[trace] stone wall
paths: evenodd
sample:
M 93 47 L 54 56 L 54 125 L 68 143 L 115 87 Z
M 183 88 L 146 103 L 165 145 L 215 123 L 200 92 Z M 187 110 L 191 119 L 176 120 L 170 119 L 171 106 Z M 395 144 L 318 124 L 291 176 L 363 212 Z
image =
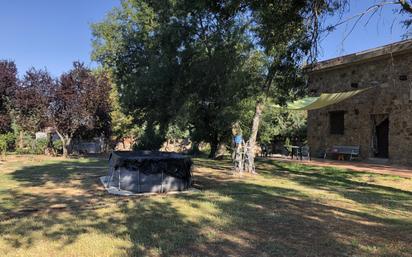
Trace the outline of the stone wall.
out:
M 314 96 L 324 93 L 332 93 L 353 90 L 357 89 L 352 87 L 353 83 L 357 83 L 359 89 L 370 87 L 373 88 L 335 105 L 330 106 L 320 110 L 310 111 L 308 115 L 308 141 L 314 155 L 319 154 L 332 145 L 359 145 L 361 149 L 361 157 L 364 159 L 375 156 L 372 149 L 373 127 L 372 114 L 389 114 L 389 158 L 392 163 L 412 164 L 412 51 L 392 55 L 382 56 L 360 62 L 314 71 L 309 76 L 309 86 L 310 94 Z M 330 135 L 329 116 L 330 111 L 345 111 L 345 130 L 344 135 Z M 400 75 L 407 75 L 407 81 L 400 81 Z

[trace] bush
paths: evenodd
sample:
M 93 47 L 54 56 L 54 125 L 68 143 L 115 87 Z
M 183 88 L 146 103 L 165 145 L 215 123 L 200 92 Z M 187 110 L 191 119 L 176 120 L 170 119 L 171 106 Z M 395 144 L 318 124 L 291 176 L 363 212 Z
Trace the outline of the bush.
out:
M 30 147 L 22 148 L 17 148 L 16 151 L 17 154 L 33 154 L 40 155 L 45 154 L 45 152 L 48 146 L 48 140 L 44 138 L 40 139 L 32 139 L 30 144 Z M 53 142 L 53 149 L 54 149 L 56 153 L 62 153 L 62 142 L 59 140 Z
M 57 141 L 53 141 L 53 146 L 54 150 L 58 153 L 62 153 L 63 151 L 63 145 L 61 140 L 55 140 Z
M 22 155 L 27 154 L 32 154 L 33 152 L 31 148 L 17 148 L 16 150 L 16 154 Z
M 11 133 L 1 134 L 0 135 L 0 152 L 3 154 L 7 153 L 6 152 L 14 149 L 15 141 L 15 136 L 14 134 L 10 132 Z
M 165 136 L 159 128 L 159 126 L 146 126 L 144 131 L 143 133 L 137 142 L 133 147 L 134 150 L 152 150 L 156 151 L 160 149 L 162 145 L 165 141 L 166 140 Z
M 30 144 L 29 142 L 29 147 L 23 148 L 17 148 L 16 151 L 17 154 L 35 154 L 40 155 L 45 154 L 45 152 L 48 146 L 48 141 L 45 137 L 40 139 L 32 139 Z M 61 140 L 58 140 L 53 142 L 53 149 L 54 149 L 56 153 L 62 153 L 62 149 L 63 149 Z
M 47 139 L 43 139 L 43 138 L 41 139 L 37 139 L 34 141 L 34 145 L 32 153 L 35 154 L 44 154 L 47 147 L 48 142 Z
M 7 144 L 5 138 L 4 139 L 3 135 L 0 135 L 0 152 L 3 154 L 5 154 L 7 150 Z

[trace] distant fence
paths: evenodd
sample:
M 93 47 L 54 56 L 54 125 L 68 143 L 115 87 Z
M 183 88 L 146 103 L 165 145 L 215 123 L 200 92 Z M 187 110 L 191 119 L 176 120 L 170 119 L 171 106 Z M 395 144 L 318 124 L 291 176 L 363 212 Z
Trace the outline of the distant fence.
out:
M 105 140 L 103 139 L 97 138 L 95 139 L 90 141 L 76 140 L 73 142 L 72 148 L 73 146 L 73 151 L 82 154 L 99 154 L 105 152 L 105 146 L 106 148 Z

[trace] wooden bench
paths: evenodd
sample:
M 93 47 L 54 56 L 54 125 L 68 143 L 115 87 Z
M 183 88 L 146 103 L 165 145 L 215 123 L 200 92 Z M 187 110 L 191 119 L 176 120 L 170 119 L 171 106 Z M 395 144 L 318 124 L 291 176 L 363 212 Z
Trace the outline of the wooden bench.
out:
M 324 158 L 325 160 L 328 154 L 329 155 L 333 154 L 338 156 L 338 160 L 344 160 L 344 156 L 347 155 L 351 156 L 350 157 L 349 160 L 353 160 L 354 158 L 358 158 L 360 153 L 360 146 L 331 146 L 333 147 L 329 148 L 325 151 Z

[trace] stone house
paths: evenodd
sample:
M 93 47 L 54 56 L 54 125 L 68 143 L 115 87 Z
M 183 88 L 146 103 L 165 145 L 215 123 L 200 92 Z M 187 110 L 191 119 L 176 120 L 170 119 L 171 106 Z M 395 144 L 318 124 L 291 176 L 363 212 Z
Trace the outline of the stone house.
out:
M 325 149 L 334 145 L 351 146 L 360 146 L 360 157 L 365 160 L 370 159 L 393 163 L 406 164 L 412 164 L 412 39 L 399 42 L 373 49 L 320 62 L 308 70 L 308 79 L 310 96 L 316 96 L 322 93 L 334 93 L 366 88 L 370 89 L 344 101 L 324 108 L 308 112 L 308 143 L 311 148 L 312 154 L 321 156 Z

